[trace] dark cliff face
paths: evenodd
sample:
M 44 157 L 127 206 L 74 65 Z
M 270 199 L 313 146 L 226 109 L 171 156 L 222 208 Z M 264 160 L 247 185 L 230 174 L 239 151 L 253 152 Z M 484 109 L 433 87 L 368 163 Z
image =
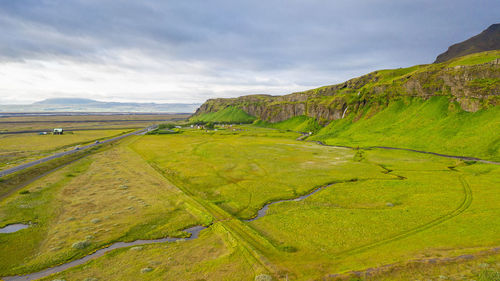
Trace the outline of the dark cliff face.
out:
M 434 63 L 439 63 L 447 61 L 454 58 L 480 52 L 500 49 L 500 24 L 493 24 L 481 33 L 464 41 L 460 43 L 455 44 L 449 47 L 447 51 L 437 56 L 437 57 Z
M 229 106 L 235 106 L 260 119 L 271 122 L 279 122 L 300 115 L 304 115 L 315 118 L 323 124 L 341 118 L 346 114 L 360 111 L 367 105 L 383 105 L 394 99 L 409 97 L 417 97 L 425 99 L 438 95 L 447 96 L 453 101 L 458 102 L 465 111 L 476 111 L 481 108 L 500 104 L 500 50 L 489 54 L 498 57 L 483 64 L 470 65 L 436 64 L 419 66 L 403 69 L 377 71 L 339 84 L 282 96 L 256 95 L 225 99 L 211 99 L 205 102 L 197 111 L 195 115 L 211 112 L 215 112 Z

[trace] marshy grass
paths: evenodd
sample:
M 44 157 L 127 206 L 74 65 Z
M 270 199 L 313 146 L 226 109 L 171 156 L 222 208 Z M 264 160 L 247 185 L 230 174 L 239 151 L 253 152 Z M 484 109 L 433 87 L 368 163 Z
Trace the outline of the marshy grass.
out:
M 174 212 L 176 202 L 183 201 L 182 194 L 125 145 L 116 145 L 111 148 L 81 160 L 30 184 L 25 190 L 32 190 L 36 187 L 43 188 L 29 194 L 14 193 L 0 205 L 0 224 L 7 219 L 12 222 L 25 221 L 32 221 L 38 226 L 2 238 L 0 245 L 0 276 L 39 270 L 65 261 L 83 256 L 113 241 L 127 241 L 160 238 L 173 235 L 186 226 L 199 223 L 198 213 L 185 209 L 179 209 Z M 123 200 L 122 192 L 116 192 L 116 188 L 122 185 L 142 186 L 140 189 L 127 188 L 128 196 L 140 197 L 142 202 Z M 92 236 L 96 238 L 70 242 L 76 233 L 80 237 Z M 119 172 L 120 179 L 113 175 L 112 171 Z M 40 246 L 32 247 L 35 243 Z M 68 174 L 75 175 L 68 178 Z M 62 241 L 62 245 L 57 244 Z

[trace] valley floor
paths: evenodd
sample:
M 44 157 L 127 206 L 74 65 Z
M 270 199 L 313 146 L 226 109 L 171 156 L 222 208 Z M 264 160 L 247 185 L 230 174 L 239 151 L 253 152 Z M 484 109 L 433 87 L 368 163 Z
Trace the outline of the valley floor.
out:
M 31 183 L 0 202 L 0 227 L 15 223 L 28 223 L 31 227 L 9 234 L 0 234 L 0 276 L 10 276 L 35 272 L 84 257 L 99 249 L 120 241 L 189 236 L 183 229 L 197 225 L 206 227 L 196 239 L 150 244 L 119 249 L 40 280 L 263 280 L 267 277 L 277 280 L 348 280 L 355 277 L 364 280 L 413 280 L 417 279 L 486 280 L 498 273 L 500 266 L 500 191 L 500 165 L 452 159 L 406 151 L 374 149 L 353 149 L 324 146 L 311 142 L 295 140 L 300 134 L 251 126 L 239 126 L 212 131 L 184 129 L 179 134 L 132 136 Z M 265 205 L 267 210 L 263 216 L 253 219 Z M 270 205 L 266 204 L 285 199 L 292 199 Z

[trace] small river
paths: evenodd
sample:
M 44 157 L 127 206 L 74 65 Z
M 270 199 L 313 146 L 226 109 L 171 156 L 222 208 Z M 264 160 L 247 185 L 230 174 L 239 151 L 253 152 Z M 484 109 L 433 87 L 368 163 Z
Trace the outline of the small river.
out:
M 191 240 L 197 238 L 201 230 L 205 229 L 207 227 L 201 226 L 190 227 L 184 230 L 192 235 L 188 238 L 171 238 L 169 237 L 161 239 L 149 240 L 138 240 L 131 242 L 118 242 L 111 245 L 105 248 L 100 249 L 95 252 L 80 259 L 75 260 L 68 263 L 57 266 L 38 272 L 21 276 L 17 276 L 3 277 L 3 280 L 8 281 L 19 281 L 34 280 L 42 278 L 65 270 L 75 266 L 80 265 L 92 259 L 102 256 L 106 253 L 113 250 L 126 247 L 143 245 L 167 242 L 173 242 L 179 240 Z
M 0 233 L 13 233 L 18 231 L 29 227 L 31 225 L 25 224 L 11 224 L 1 228 L 0 229 Z
M 6 281 L 26 281 L 39 279 L 65 270 L 84 263 L 88 261 L 104 255 L 106 253 L 113 250 L 126 247 L 142 245 L 176 241 L 181 240 L 192 240 L 198 238 L 200 231 L 208 227 L 203 226 L 196 226 L 182 230 L 191 234 L 190 238 L 173 238 L 169 237 L 161 239 L 147 240 L 138 240 L 131 242 L 117 242 L 105 248 L 100 249 L 95 252 L 84 257 L 73 261 L 38 272 L 20 276 L 2 277 Z M 271 205 L 283 202 L 292 201 L 301 201 L 318 192 L 334 184 L 333 182 L 315 189 L 309 193 L 296 198 L 280 200 L 271 202 L 263 206 L 257 213 L 255 217 L 244 221 L 249 222 L 254 221 L 266 215 L 267 211 Z M 25 226 L 16 230 L 12 231 L 13 232 L 23 228 L 30 227 L 27 225 L 15 224 L 18 226 Z

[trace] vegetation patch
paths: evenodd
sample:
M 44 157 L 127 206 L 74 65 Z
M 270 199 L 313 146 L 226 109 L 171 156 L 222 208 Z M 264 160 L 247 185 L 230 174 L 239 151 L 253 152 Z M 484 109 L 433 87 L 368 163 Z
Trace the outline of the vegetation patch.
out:
M 463 156 L 470 156 L 494 160 L 500 160 L 500 137 L 497 133 L 500 129 L 500 107 L 495 107 L 474 112 L 467 112 L 449 107 L 449 101 L 447 97 L 435 97 L 428 100 L 412 99 L 405 101 L 401 100 L 392 102 L 384 109 L 372 116 L 363 116 L 358 120 L 354 120 L 354 116 L 350 115 L 343 119 L 333 121 L 310 139 L 322 141 L 328 144 L 354 146 L 387 146 L 430 151 L 439 153 Z
M 199 115 L 191 116 L 190 120 L 192 123 L 201 122 L 229 123 L 252 123 L 257 118 L 236 107 L 230 106 L 215 112 L 206 113 Z
M 316 119 L 302 115 L 296 116 L 281 122 L 272 123 L 260 120 L 254 121 L 254 125 L 262 127 L 273 128 L 284 130 L 288 130 L 292 131 L 308 133 L 309 132 L 314 133 L 320 130 L 322 128 L 319 124 Z
M 84 249 L 90 246 L 91 244 L 91 242 L 89 241 L 78 241 L 80 242 L 76 242 L 73 244 L 72 245 L 73 248 L 81 250 L 82 249 Z

